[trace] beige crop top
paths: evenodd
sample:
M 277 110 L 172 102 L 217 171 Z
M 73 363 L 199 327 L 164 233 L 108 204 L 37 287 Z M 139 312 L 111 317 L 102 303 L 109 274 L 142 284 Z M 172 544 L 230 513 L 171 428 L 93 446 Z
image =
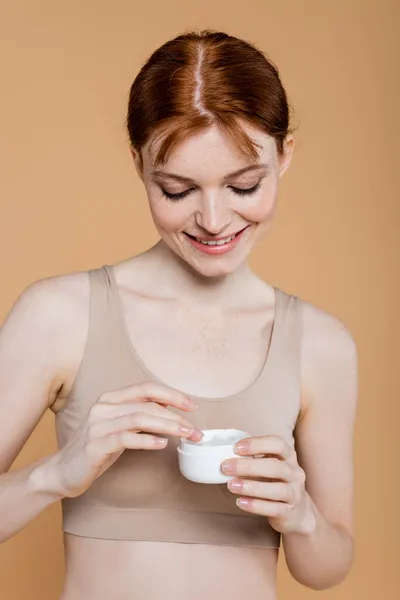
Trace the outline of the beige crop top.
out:
M 207 485 L 191 482 L 183 477 L 178 469 L 177 439 L 171 437 L 166 448 L 160 451 L 125 450 L 118 460 L 79 497 L 62 499 L 63 531 L 81 536 L 119 540 L 139 540 L 258 547 L 279 547 L 281 537 L 269 524 L 266 518 L 245 513 L 236 506 L 235 497 L 227 488 L 226 484 Z M 196 397 L 199 406 L 189 417 L 199 429 L 234 428 L 247 431 L 252 435 L 280 435 L 293 446 L 293 430 L 299 413 L 301 384 L 300 359 L 301 318 L 298 299 L 277 289 L 274 325 L 268 354 L 263 367 L 255 381 L 241 393 L 225 398 L 208 399 Z M 70 395 L 56 415 L 56 428 L 59 447 L 65 444 L 102 393 L 144 381 L 157 380 L 146 368 L 136 353 L 126 330 L 121 301 L 111 265 L 89 271 L 91 296 L 89 329 L 84 355 Z

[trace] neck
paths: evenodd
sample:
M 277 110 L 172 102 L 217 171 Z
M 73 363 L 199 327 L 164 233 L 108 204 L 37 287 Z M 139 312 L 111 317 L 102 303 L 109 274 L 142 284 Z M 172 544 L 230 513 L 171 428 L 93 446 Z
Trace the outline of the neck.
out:
M 179 256 L 170 249 L 162 240 L 161 240 L 145 253 L 157 272 L 157 286 L 162 295 L 171 295 L 194 302 L 205 302 L 209 304 L 230 303 L 228 300 L 244 298 L 248 295 L 248 286 L 256 277 L 246 261 L 242 264 L 232 273 L 218 277 L 205 277 L 193 269 Z

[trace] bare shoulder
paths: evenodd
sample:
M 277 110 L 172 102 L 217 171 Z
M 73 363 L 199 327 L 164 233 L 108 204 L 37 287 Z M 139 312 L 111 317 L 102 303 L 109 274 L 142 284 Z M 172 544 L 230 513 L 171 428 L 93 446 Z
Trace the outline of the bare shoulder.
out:
M 23 360 L 22 348 L 25 354 L 35 349 L 42 354 L 42 361 L 46 360 L 52 377 L 49 395 L 53 396 L 70 383 L 79 365 L 85 342 L 88 328 L 90 289 L 88 272 L 77 272 L 44 278 L 34 281 L 23 290 L 12 307 L 0 329 L 0 348 L 7 349 L 7 356 L 11 356 L 15 348 L 14 359 Z
M 90 289 L 88 273 L 83 272 L 46 278 L 32 283 L 23 290 L 9 312 L 0 329 L 0 474 L 8 470 L 46 410 L 67 394 L 75 378 L 84 350 L 88 330 Z
M 357 347 L 353 335 L 345 324 L 337 317 L 301 299 L 302 329 L 301 357 L 303 390 L 302 397 L 302 414 L 313 403 L 328 403 L 330 398 L 334 397 L 336 403 L 344 402 L 355 403 L 357 393 Z
M 14 306 L 25 307 L 37 310 L 39 314 L 45 314 L 49 319 L 62 316 L 66 316 L 81 306 L 83 302 L 87 300 L 89 288 L 89 279 L 87 271 L 51 276 L 34 281 L 23 290 Z
M 321 352 L 329 354 L 326 355 L 333 359 L 335 355 L 345 353 L 353 355 L 356 350 L 356 345 L 353 336 L 345 324 L 337 317 L 308 302 L 301 300 L 301 304 L 303 327 L 303 351 L 307 354 L 315 352 L 318 356 Z
M 331 523 L 339 525 L 353 536 L 353 445 L 357 398 L 357 354 L 355 341 L 349 330 L 340 319 L 306 302 L 300 301 L 303 329 L 301 354 L 302 368 L 301 410 L 295 429 L 296 450 L 299 463 L 305 471 L 307 491 L 321 512 Z

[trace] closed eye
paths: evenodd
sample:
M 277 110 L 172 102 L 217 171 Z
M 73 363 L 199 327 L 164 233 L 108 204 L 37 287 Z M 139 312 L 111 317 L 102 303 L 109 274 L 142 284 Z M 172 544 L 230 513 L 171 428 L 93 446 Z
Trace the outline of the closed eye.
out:
M 237 187 L 230 186 L 233 191 L 237 194 L 240 195 L 250 195 L 256 192 L 260 186 L 261 182 L 258 182 L 256 185 L 250 188 L 235 188 Z
M 162 193 L 167 199 L 177 201 L 182 199 L 188 195 L 192 190 L 193 188 L 184 191 L 180 193 L 177 193 L 173 194 L 168 192 L 163 188 L 160 186 Z
M 181 200 L 187 196 L 194 188 L 189 189 L 179 193 L 170 193 L 160 186 L 160 188 L 163 194 L 167 199 L 177 201 Z M 241 196 L 254 194 L 259 188 L 261 184 L 261 181 L 254 186 L 250 188 L 237 188 L 233 186 L 228 187 L 236 194 Z

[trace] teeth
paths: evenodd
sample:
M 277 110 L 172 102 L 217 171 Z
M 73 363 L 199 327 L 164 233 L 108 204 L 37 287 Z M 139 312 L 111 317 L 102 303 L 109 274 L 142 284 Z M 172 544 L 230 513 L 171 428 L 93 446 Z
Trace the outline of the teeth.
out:
M 236 235 L 236 234 L 232 236 L 222 240 L 216 241 L 204 241 L 197 238 L 196 239 L 197 241 L 203 243 L 201 244 L 212 246 L 216 245 L 220 246 L 230 242 Z

